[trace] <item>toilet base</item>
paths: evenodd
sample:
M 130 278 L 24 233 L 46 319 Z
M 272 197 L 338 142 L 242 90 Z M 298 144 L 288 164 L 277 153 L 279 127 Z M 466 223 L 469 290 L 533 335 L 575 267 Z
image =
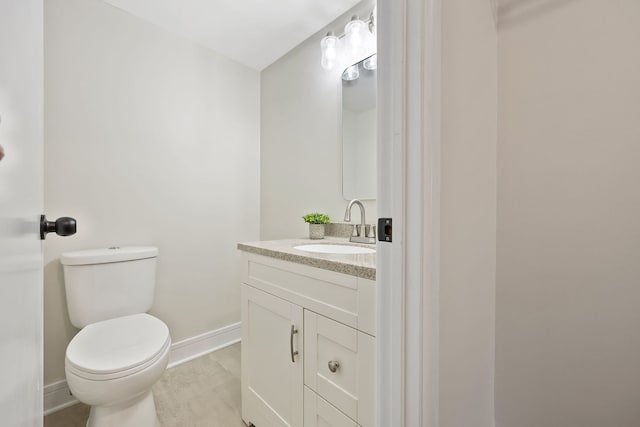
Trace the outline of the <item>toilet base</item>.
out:
M 150 391 L 131 399 L 113 405 L 105 406 L 91 406 L 89 418 L 87 422 L 87 427 L 161 427 L 157 417 L 156 408 L 152 392 Z

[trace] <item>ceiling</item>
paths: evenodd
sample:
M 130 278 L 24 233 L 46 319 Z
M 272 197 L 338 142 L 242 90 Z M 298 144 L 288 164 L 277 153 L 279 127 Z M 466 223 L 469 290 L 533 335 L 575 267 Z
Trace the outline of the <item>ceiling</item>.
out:
M 361 0 L 103 0 L 107 3 L 207 47 L 223 55 L 257 70 L 263 69 L 357 4 Z

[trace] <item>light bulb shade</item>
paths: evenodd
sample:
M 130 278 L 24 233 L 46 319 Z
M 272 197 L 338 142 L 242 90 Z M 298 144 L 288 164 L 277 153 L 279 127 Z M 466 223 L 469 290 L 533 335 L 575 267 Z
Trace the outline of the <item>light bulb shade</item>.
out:
M 363 61 L 363 67 L 368 70 L 376 70 L 377 68 L 377 54 L 373 54 L 373 55 Z
M 377 27 L 378 23 L 377 14 L 377 6 L 378 5 L 374 6 L 371 16 L 371 30 L 372 34 L 376 35 L 377 33 Z
M 359 69 L 358 64 L 356 64 L 349 67 L 343 72 L 342 79 L 346 81 L 351 81 L 355 80 L 359 78 Z
M 361 20 L 354 16 L 350 22 L 346 24 L 345 29 L 345 40 L 347 47 L 352 55 L 357 55 L 361 54 L 364 47 L 365 40 L 367 28 L 366 24 Z
M 337 59 L 338 55 L 338 47 L 339 39 L 334 35 L 330 33 L 321 40 L 321 52 L 322 56 L 321 60 L 321 64 L 324 69 L 329 70 L 333 68 Z

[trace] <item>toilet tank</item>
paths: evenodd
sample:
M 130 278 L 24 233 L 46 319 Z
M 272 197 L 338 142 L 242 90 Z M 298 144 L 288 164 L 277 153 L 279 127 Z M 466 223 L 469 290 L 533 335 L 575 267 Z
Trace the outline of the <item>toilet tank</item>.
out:
M 117 317 L 146 312 L 151 308 L 154 297 L 158 249 L 154 247 L 117 247 L 111 248 L 86 250 L 63 253 L 60 260 L 63 266 L 66 296 L 70 320 L 73 325 L 80 328 L 92 323 Z

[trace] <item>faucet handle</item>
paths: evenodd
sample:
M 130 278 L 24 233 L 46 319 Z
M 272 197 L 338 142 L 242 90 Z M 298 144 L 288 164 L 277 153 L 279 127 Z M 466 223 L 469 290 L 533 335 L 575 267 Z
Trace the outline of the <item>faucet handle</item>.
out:
M 360 229 L 363 227 L 360 224 L 356 224 L 355 227 L 356 233 L 354 235 L 358 237 L 362 237 L 365 230 Z
M 366 237 L 376 238 L 376 226 L 372 224 L 373 225 L 367 225 L 366 228 Z
M 352 225 L 351 233 L 351 237 L 358 237 L 359 235 L 359 225 Z

